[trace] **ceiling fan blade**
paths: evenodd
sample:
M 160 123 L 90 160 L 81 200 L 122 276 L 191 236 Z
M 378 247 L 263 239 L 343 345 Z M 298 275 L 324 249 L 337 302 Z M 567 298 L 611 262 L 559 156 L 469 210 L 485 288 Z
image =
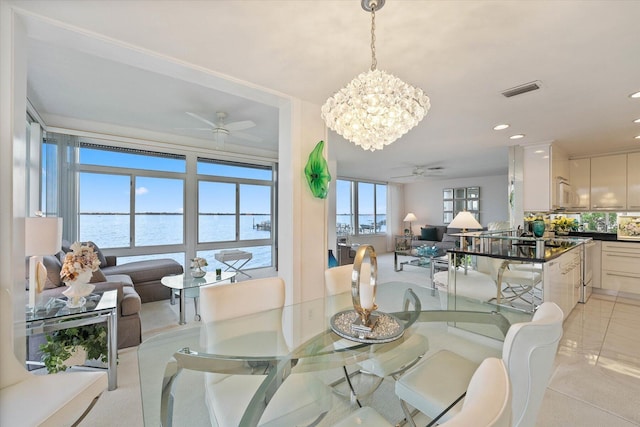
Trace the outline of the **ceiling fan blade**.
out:
M 399 179 L 412 178 L 418 176 L 414 174 L 412 174 L 410 175 L 400 176 L 390 177 L 390 179 Z
M 174 130 L 189 130 L 206 131 L 211 131 L 211 128 L 174 128 Z
M 223 127 L 232 132 L 235 131 L 239 131 L 251 128 L 256 126 L 254 122 L 250 120 L 245 120 L 247 121 L 239 121 L 226 124 Z
M 194 113 L 188 112 L 185 113 L 189 115 L 191 115 L 190 116 L 207 124 L 214 128 L 219 127 L 216 124 Z
M 236 138 L 254 142 L 263 142 L 262 138 L 252 135 L 241 132 L 232 132 L 231 135 Z

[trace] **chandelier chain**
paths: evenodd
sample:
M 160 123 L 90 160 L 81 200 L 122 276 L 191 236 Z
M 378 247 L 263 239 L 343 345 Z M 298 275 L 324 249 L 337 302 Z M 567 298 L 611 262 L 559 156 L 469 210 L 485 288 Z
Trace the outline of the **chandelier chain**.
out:
M 372 60 L 371 71 L 375 71 L 377 67 L 376 51 L 375 46 L 375 10 L 377 6 L 376 2 L 371 2 L 371 44 Z

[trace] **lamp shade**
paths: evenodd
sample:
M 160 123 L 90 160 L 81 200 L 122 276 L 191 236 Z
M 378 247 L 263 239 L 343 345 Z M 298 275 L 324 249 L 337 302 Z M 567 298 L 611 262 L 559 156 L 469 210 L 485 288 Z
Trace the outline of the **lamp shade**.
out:
M 470 229 L 482 229 L 482 225 L 476 220 L 470 212 L 466 211 L 460 211 L 453 220 L 448 226 L 448 228 L 457 228 L 465 230 Z
M 406 222 L 410 222 L 417 221 L 417 220 L 416 216 L 412 213 L 410 211 L 405 217 L 403 221 Z
M 52 217 L 27 217 L 25 220 L 25 254 L 28 256 L 39 256 L 55 254 L 60 251 L 62 236 L 62 218 Z

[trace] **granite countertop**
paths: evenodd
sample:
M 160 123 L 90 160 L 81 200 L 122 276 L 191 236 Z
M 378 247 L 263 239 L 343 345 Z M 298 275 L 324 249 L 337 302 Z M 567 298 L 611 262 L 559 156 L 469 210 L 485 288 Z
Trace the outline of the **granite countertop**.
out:
M 493 238 L 491 244 L 484 244 L 482 249 L 478 241 L 474 246 L 465 249 L 455 248 L 446 251 L 452 253 L 470 255 L 478 255 L 524 262 L 531 263 L 542 263 L 550 261 L 574 249 L 591 240 L 590 236 L 569 236 L 561 238 L 546 238 L 542 239 L 524 238 L 516 239 L 512 238 L 498 239 Z M 544 257 L 539 257 L 536 253 L 536 241 L 544 240 Z

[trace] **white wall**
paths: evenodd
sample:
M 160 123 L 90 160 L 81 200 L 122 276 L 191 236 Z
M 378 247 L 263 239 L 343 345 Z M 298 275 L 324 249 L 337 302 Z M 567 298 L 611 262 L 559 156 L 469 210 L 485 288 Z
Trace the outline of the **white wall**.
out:
M 467 187 L 476 186 L 480 188 L 480 223 L 485 227 L 489 222 L 509 220 L 508 186 L 508 175 L 445 180 L 422 181 L 405 185 L 404 198 L 405 211 L 414 213 L 419 220 L 412 224 L 413 233 L 419 235 L 421 225 L 443 225 L 443 197 L 442 190 L 446 188 Z M 398 225 L 398 229 L 404 229 L 401 216 Z
M 27 201 L 25 197 L 27 171 L 26 166 L 27 147 L 26 134 L 26 92 L 27 84 L 26 31 L 22 20 L 14 15 L 9 5 L 0 1 L 0 91 L 1 95 L 0 100 L 0 255 L 0 292 L 12 291 L 13 297 L 13 319 L 15 323 L 14 334 L 14 351 L 23 361 L 25 350 L 24 309 L 26 302 L 26 296 L 24 290 L 25 266 L 24 223 Z M 0 321 L 11 321 L 3 312 Z

